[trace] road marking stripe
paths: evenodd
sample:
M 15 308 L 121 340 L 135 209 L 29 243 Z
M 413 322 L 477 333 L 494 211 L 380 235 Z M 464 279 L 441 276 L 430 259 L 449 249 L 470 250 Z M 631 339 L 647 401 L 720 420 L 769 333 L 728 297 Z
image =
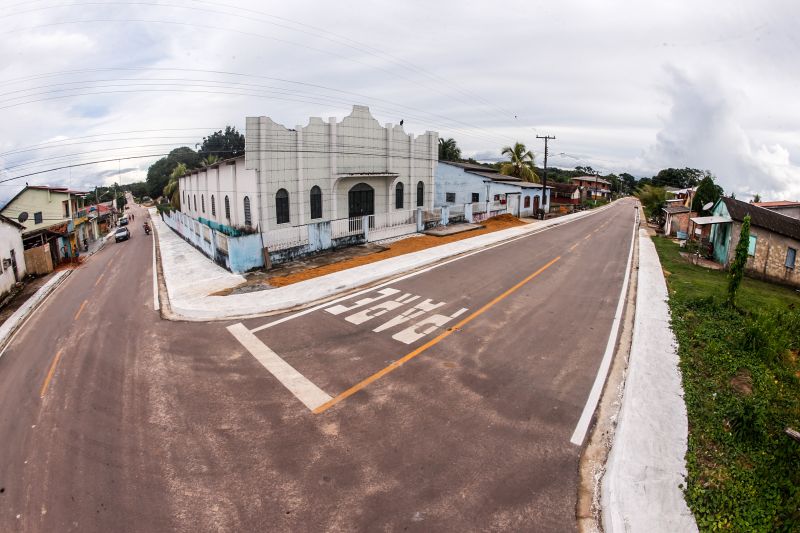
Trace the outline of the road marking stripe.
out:
M 63 350 L 59 350 L 53 359 L 49 370 L 40 390 L 40 397 L 44 397 L 46 393 L 48 386 L 53 375 L 57 364 L 58 363 L 63 352 Z
M 428 272 L 451 263 L 498 247 L 507 245 L 516 241 L 534 236 L 547 231 L 563 227 L 569 224 L 585 220 L 611 209 L 614 205 L 610 204 L 604 207 L 594 210 L 583 217 L 577 218 L 555 225 L 543 228 L 484 247 L 476 250 L 470 251 L 402 276 L 376 285 L 297 312 L 249 330 L 255 333 L 308 314 L 346 300 L 357 297 L 387 286 Z
M 77 321 L 85 306 L 87 305 L 88 301 L 89 300 L 84 300 L 74 317 L 74 320 Z
M 492 300 L 479 309 L 439 335 L 391 364 L 321 405 L 313 410 L 315 414 L 319 414 L 330 408 L 364 388 L 437 344 L 454 332 L 460 330 L 464 326 L 513 293 L 536 277 L 558 261 L 562 256 L 558 256 L 527 277 Z
M 156 257 L 155 236 L 153 236 L 152 241 L 153 245 L 152 250 L 152 259 L 153 281 L 153 300 L 154 310 L 158 311 L 160 307 L 158 292 L 157 272 Z
M 313 411 L 320 406 L 331 400 L 330 396 L 301 374 L 273 351 L 241 323 L 237 323 L 228 327 L 229 332 L 272 374 L 309 409 Z
M 571 443 L 580 446 L 584 440 L 604 386 L 616 345 L 617 337 L 622 317 L 628 286 L 638 219 L 638 211 L 634 221 L 628 259 L 619 299 L 611 329 L 604 354 L 594 382 L 580 418 L 570 440 Z
M 105 274 L 105 272 L 104 270 L 98 278 L 94 285 L 95 287 L 99 285 L 99 284 L 103 278 Z

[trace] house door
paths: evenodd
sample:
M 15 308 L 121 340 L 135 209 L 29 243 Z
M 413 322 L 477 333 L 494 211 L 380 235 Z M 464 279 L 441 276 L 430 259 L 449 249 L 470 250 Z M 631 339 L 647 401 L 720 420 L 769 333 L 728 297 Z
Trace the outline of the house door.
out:
M 538 215 L 539 208 L 540 204 L 540 200 L 539 196 L 534 196 L 533 205 L 533 215 L 534 217 Z
M 374 215 L 374 189 L 365 183 L 359 183 L 350 189 L 348 196 L 348 216 L 350 218 L 370 215 Z
M 511 195 L 508 195 L 508 199 L 507 212 L 513 215 L 518 217 L 520 215 L 519 211 L 520 201 L 520 196 L 515 194 Z
M 15 282 L 19 282 L 18 269 L 17 262 L 15 254 L 15 250 L 12 249 L 10 252 L 11 258 L 11 264 L 14 276 Z

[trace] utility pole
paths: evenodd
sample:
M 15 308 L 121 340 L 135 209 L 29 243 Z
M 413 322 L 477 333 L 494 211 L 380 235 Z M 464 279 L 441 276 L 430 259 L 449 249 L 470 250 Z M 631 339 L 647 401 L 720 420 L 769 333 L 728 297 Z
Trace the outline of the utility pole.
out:
M 544 139 L 545 146 L 544 155 L 543 183 L 542 195 L 543 203 L 548 208 L 544 210 L 545 215 L 549 209 L 549 202 L 547 202 L 547 169 L 548 147 L 548 140 L 554 140 L 557 138 L 554 136 L 541 136 L 537 135 L 536 138 L 539 139 Z M 544 219 L 544 213 L 541 218 Z

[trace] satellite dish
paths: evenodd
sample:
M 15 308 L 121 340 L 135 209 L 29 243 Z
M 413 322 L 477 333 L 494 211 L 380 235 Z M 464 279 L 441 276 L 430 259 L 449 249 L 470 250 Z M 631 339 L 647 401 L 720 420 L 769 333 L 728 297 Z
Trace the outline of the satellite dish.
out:
M 706 211 L 712 208 L 713 206 L 713 202 L 709 202 L 704 205 L 703 204 L 702 210 Z
M 24 211 L 18 215 L 18 220 L 20 223 L 24 223 L 29 217 L 28 213 Z

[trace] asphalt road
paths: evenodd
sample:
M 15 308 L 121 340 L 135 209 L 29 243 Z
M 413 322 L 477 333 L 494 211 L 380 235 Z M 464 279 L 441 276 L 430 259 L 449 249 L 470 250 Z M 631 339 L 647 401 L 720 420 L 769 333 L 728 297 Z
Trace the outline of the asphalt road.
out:
M 622 202 L 604 212 L 451 262 L 359 295 L 300 313 L 233 323 L 180 323 L 160 320 L 152 301 L 152 238 L 143 233 L 144 211 L 138 210 L 131 241 L 108 245 L 68 278 L 19 332 L 0 360 L 0 531 L 574 531 L 580 448 L 570 442 L 603 356 L 623 280 L 634 218 L 633 202 Z

